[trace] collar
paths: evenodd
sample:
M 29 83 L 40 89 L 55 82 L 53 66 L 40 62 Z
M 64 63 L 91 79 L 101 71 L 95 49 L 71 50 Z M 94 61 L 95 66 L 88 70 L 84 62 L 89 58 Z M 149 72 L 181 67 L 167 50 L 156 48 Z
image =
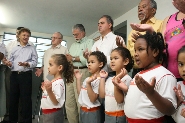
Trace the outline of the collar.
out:
M 21 46 L 20 42 L 18 40 L 17 42 L 17 46 Z M 29 43 L 29 42 L 23 47 L 30 46 L 31 46 Z
M 163 65 L 159 64 L 157 65 L 156 65 L 149 69 L 140 71 L 139 74 L 142 74 L 154 69 L 158 68 L 159 67 Z
M 185 84 L 185 79 L 183 82 L 184 86 Z
M 57 46 L 53 48 L 51 45 L 51 49 L 55 49 L 55 48 L 59 49 L 61 46 L 61 44 L 58 44 Z
M 84 37 L 80 40 L 76 41 L 78 43 L 82 43 L 87 40 L 87 37 L 86 36 Z
M 149 19 L 146 23 L 147 24 L 151 23 L 155 24 L 157 20 L 155 17 L 153 17 Z M 141 22 L 140 23 L 141 25 Z
M 112 31 L 110 32 L 103 37 L 106 38 L 107 38 L 111 36 L 112 34 L 113 36 L 113 32 Z M 102 40 L 102 36 L 100 36 L 101 41 Z

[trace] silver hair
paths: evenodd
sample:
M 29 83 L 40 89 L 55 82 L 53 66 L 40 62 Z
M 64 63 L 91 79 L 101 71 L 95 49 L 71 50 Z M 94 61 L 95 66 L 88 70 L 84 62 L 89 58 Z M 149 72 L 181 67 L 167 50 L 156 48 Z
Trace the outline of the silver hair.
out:
M 78 29 L 83 32 L 85 32 L 85 29 L 83 25 L 81 24 L 77 24 L 75 25 L 74 25 L 72 29 Z

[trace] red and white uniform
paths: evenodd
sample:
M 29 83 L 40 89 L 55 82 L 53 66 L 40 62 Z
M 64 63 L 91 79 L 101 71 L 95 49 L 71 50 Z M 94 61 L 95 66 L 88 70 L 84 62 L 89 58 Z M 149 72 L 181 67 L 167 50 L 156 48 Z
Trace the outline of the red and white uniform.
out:
M 41 108 L 44 109 L 50 109 L 59 108 L 63 107 L 63 105 L 65 101 L 65 87 L 63 79 L 59 78 L 61 79 L 54 80 L 52 83 L 52 90 L 58 102 L 59 102 L 58 105 L 54 105 L 52 101 L 50 99 L 48 94 L 46 90 L 43 91 L 41 102 Z
M 176 123 L 185 123 L 185 118 L 184 117 L 180 115 L 182 109 L 185 108 L 185 102 L 180 106 L 179 106 L 177 110 L 172 116 Z M 181 85 L 181 89 L 183 93 L 184 97 L 185 95 L 185 81 L 181 81 L 176 84 L 180 84 Z
M 117 103 L 115 98 L 114 95 L 114 84 L 112 82 L 112 78 L 114 77 L 109 77 L 106 82 L 105 85 L 105 111 L 110 112 L 112 112 L 124 110 L 124 103 L 119 104 Z M 129 75 L 125 75 L 121 80 L 123 82 L 128 86 L 129 86 L 132 79 Z
M 135 119 L 146 119 L 148 120 L 155 119 L 165 116 L 161 112 L 156 109 L 156 108 L 143 92 L 139 90 L 135 83 L 135 77 L 130 84 L 127 94 L 125 98 L 125 103 L 124 108 L 125 114 L 128 118 Z M 173 90 L 174 87 L 177 86 L 177 82 L 176 79 L 172 73 L 162 66 L 161 65 L 157 65 L 152 68 L 151 69 L 139 72 L 138 75 L 142 77 L 145 81 L 150 82 L 154 76 L 156 79 L 155 90 L 163 97 L 169 100 L 176 109 L 177 103 L 176 96 L 174 91 Z
M 86 82 L 89 78 L 89 77 L 85 79 L 82 85 L 78 100 L 79 104 L 83 107 L 86 107 L 88 109 L 95 107 L 97 107 L 101 105 L 99 101 L 98 102 L 98 98 L 93 104 L 90 100 L 87 92 Z M 99 94 L 98 89 L 99 91 L 99 85 L 100 79 L 99 78 L 97 79 L 92 82 L 91 81 L 91 86 L 94 92 L 94 93 Z

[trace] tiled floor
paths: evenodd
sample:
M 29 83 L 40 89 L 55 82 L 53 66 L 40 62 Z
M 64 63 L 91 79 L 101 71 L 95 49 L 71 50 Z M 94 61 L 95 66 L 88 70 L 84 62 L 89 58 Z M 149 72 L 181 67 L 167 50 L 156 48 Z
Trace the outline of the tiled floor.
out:
M 35 119 L 32 120 L 32 123 L 43 123 L 42 121 L 42 117 L 41 115 L 40 120 L 38 120 L 38 116 L 35 116 Z M 64 123 L 69 123 L 67 119 L 65 119 Z

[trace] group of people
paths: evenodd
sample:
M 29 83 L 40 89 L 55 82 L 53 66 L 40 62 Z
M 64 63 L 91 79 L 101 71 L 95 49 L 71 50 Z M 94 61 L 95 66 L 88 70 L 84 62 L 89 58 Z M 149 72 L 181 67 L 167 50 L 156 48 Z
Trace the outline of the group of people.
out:
M 113 19 L 108 15 L 104 15 L 99 19 L 98 26 L 98 30 L 102 36 L 95 42 L 91 39 L 88 39 L 85 34 L 85 27 L 81 24 L 77 24 L 73 26 L 72 31 L 74 37 L 76 41 L 71 46 L 69 50 L 61 45 L 63 35 L 59 32 L 55 32 L 52 36 L 51 48 L 45 51 L 43 59 L 43 66 L 35 72 L 36 76 L 40 76 L 43 72 L 43 82 L 41 86 L 43 91 L 42 95 L 41 104 L 43 119 L 43 123 L 62 123 L 64 120 L 63 108 L 65 107 L 69 123 L 144 123 L 181 123 L 185 122 L 185 104 L 184 100 L 185 94 L 185 41 L 183 38 L 185 34 L 185 10 L 184 12 L 185 0 L 173 0 L 173 5 L 180 11 L 166 18 L 164 21 L 159 20 L 154 17 L 157 10 L 157 3 L 153 0 L 141 0 L 138 6 L 138 17 L 141 22 L 138 24 L 134 23 L 130 24 L 133 30 L 129 33 L 127 46 L 122 38 L 113 34 Z M 36 66 L 38 57 L 35 48 L 32 43 L 28 41 L 31 34 L 30 30 L 23 27 L 17 28 L 17 40 L 12 42 L 5 47 L 2 43 L 0 46 L 0 58 L 6 66 L 5 74 L 5 78 L 7 102 L 7 112 L 2 122 L 8 122 L 15 123 L 19 122 L 32 123 L 32 107 L 31 97 L 32 87 L 32 71 Z M 133 67 L 132 78 L 127 74 Z

